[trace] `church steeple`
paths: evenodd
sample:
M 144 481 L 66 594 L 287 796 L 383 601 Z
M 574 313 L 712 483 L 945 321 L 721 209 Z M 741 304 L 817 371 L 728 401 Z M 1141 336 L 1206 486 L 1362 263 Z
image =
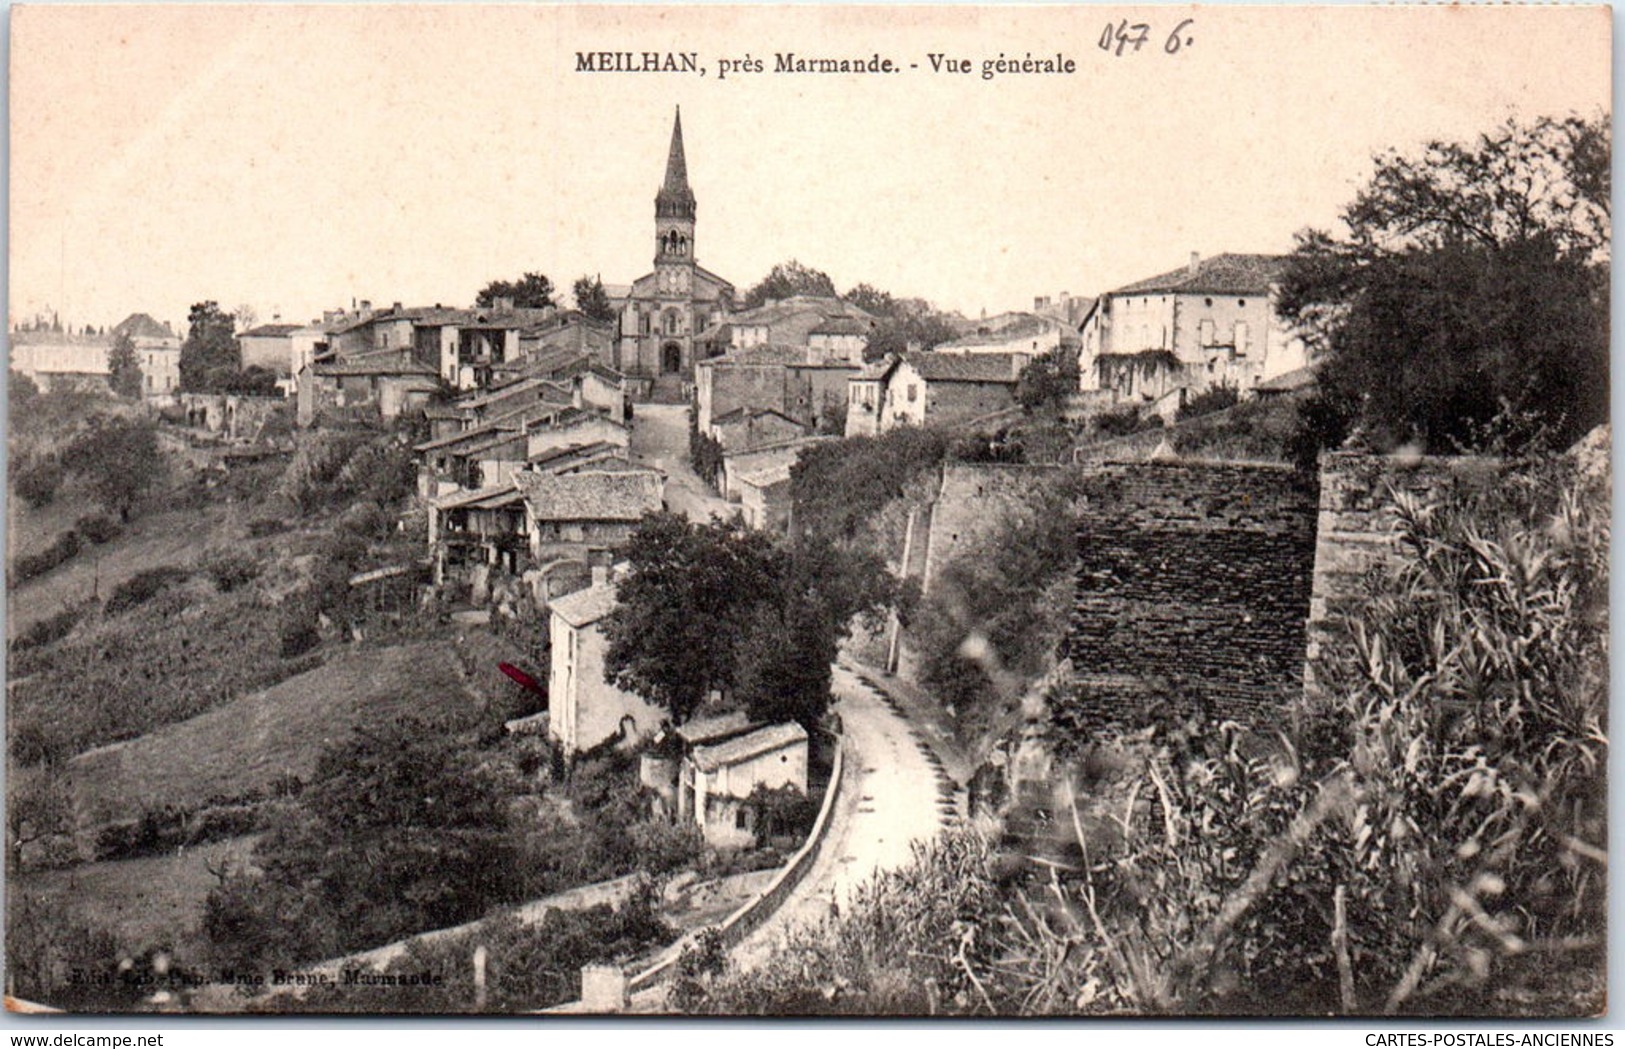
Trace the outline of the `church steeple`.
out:
M 680 116 L 680 106 L 676 109 L 664 180 L 656 198 L 656 218 L 681 218 L 693 222 L 696 211 L 696 200 L 688 182 Z

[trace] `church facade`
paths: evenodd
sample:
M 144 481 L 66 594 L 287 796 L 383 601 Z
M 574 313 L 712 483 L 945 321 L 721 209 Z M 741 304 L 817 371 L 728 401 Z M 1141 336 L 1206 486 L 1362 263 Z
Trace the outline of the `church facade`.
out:
M 655 200 L 655 245 L 654 270 L 635 280 L 617 305 L 619 317 L 614 366 L 631 377 L 658 382 L 664 378 L 687 383 L 693 376 L 697 334 L 732 312 L 735 290 L 730 282 L 703 268 L 696 260 L 696 198 L 688 182 L 680 110 L 675 115 L 664 178 Z

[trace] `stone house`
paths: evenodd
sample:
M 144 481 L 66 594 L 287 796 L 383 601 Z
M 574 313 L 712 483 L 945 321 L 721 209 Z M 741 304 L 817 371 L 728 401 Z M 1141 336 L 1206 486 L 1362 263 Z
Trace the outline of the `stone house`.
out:
M 724 452 L 718 482 L 719 489 L 724 498 L 737 501 L 743 498 L 740 478 L 780 468 L 787 470 L 795 463 L 803 449 L 821 441 L 834 439 L 829 437 L 807 437 L 760 447 Z
M 537 563 L 595 548 L 613 548 L 625 543 L 644 515 L 664 509 L 662 477 L 654 471 L 637 469 L 591 469 L 567 474 L 545 474 L 527 470 L 514 474 L 514 481 L 524 498 L 526 531 L 532 559 Z
M 942 353 L 923 351 L 902 353 L 878 370 L 864 373 L 857 384 L 849 384 L 854 397 L 874 399 L 872 411 L 867 399 L 848 406 L 849 430 L 853 414 L 872 421 L 877 433 L 902 425 L 937 425 L 958 423 L 1015 406 L 1014 391 L 1020 372 L 1032 358 L 1026 353 Z
M 718 741 L 693 745 L 680 763 L 678 785 L 678 820 L 692 819 L 708 842 L 722 848 L 748 847 L 757 843 L 757 814 L 747 800 L 758 787 L 773 789 L 789 786 L 805 794 L 808 787 L 808 737 L 805 729 L 792 721 L 758 728 Z
M 391 420 L 402 415 L 424 411 L 441 389 L 434 368 L 416 361 L 408 354 L 398 351 L 384 351 L 347 360 L 308 364 L 300 377 L 297 394 L 299 426 L 308 426 L 327 413 L 360 414 Z
M 615 591 L 602 567 L 595 567 L 592 587 L 550 601 L 549 635 L 550 655 L 548 734 L 567 755 L 574 755 L 616 738 L 629 745 L 654 734 L 666 719 L 665 711 L 636 695 L 605 681 L 604 670 L 607 641 L 599 624 L 616 607 Z
M 1165 414 L 1171 414 L 1187 397 L 1220 385 L 1232 387 L 1245 396 L 1260 384 L 1308 364 L 1305 344 L 1281 319 L 1276 308 L 1276 285 L 1287 260 L 1281 255 L 1222 254 L 1205 260 L 1193 252 L 1186 267 L 1126 285 L 1100 296 L 1080 326 L 1080 390 L 1110 392 L 1114 401 L 1144 404 L 1166 401 Z
M 43 392 L 74 386 L 106 390 L 109 376 L 108 355 L 111 340 L 106 335 L 89 335 L 37 330 L 33 331 L 13 331 L 10 335 L 10 366 L 33 380 Z
M 700 361 L 695 370 L 695 419 L 702 432 L 709 432 L 714 420 L 737 409 L 767 409 L 776 411 L 810 428 L 817 428 L 846 403 L 849 378 L 860 372 L 860 365 L 840 360 L 821 359 L 807 346 L 765 344 L 732 351 L 724 356 Z
M 167 324 L 161 324 L 145 312 L 131 315 L 112 328 L 111 335 L 115 338 L 121 335 L 128 337 L 136 351 L 143 377 L 143 392 L 146 397 L 161 397 L 176 392 L 179 387 L 179 361 L 182 338 Z
M 806 429 L 801 423 L 782 412 L 769 408 L 752 409 L 736 408 L 713 419 L 710 428 L 710 436 L 720 444 L 724 451 L 739 451 L 792 440 L 806 435 Z
M 792 511 L 791 482 L 792 463 L 781 462 L 751 470 L 737 473 L 734 478 L 735 487 L 738 492 L 745 522 L 751 527 L 759 530 L 781 532 L 788 531 Z

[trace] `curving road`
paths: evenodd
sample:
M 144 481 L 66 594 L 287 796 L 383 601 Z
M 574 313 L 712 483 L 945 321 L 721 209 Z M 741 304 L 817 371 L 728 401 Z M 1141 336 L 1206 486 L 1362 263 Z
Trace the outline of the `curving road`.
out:
M 703 522 L 713 515 L 728 519 L 740 512 L 740 507 L 717 496 L 695 473 L 689 460 L 688 406 L 650 403 L 639 403 L 634 406 L 629 452 L 634 464 L 653 467 L 665 473 L 664 499 L 669 509 L 696 522 Z
M 851 668 L 838 664 L 834 668 L 833 691 L 842 726 L 846 781 L 831 820 L 824 846 L 806 877 L 775 914 L 736 947 L 731 956 L 740 969 L 753 969 L 778 949 L 791 929 L 829 916 L 832 900 L 844 908 L 854 888 L 880 872 L 902 866 L 911 858 L 914 843 L 927 841 L 959 818 L 955 786 L 919 734 L 887 696 L 861 681 Z

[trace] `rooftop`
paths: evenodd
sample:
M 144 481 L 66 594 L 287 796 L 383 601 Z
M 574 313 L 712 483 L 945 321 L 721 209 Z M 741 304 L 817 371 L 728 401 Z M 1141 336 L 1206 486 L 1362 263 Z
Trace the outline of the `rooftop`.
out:
M 706 718 L 691 719 L 675 729 L 676 734 L 686 743 L 692 745 L 714 743 L 759 727 L 760 723 L 751 721 L 746 711 L 735 711 Z
M 709 773 L 722 767 L 736 765 L 767 753 L 807 740 L 807 734 L 800 724 L 788 722 L 765 727 L 715 745 L 696 747 L 693 752 L 693 763 L 702 771 Z
M 1265 295 L 1284 267 L 1287 257 L 1278 255 L 1225 253 L 1143 280 L 1113 290 L 1110 295 L 1161 293 L 1179 292 L 1183 293 L 1244 294 Z
M 240 333 L 240 337 L 265 337 L 282 338 L 301 330 L 305 326 L 298 324 L 273 323 L 261 325 Z
M 632 522 L 663 508 L 661 476 L 655 471 L 597 470 L 561 474 L 539 473 L 527 470 L 516 473 L 514 481 L 524 496 L 533 516 L 540 521 L 609 521 Z
M 1005 353 L 938 353 L 929 351 L 902 354 L 904 361 L 911 365 L 925 380 L 939 382 L 991 383 L 1015 384 L 1019 372 L 1018 359 L 1029 355 Z
M 549 604 L 551 611 L 569 625 L 578 628 L 586 626 L 601 620 L 613 610 L 617 601 L 615 589 L 611 586 L 596 586 L 552 599 Z

